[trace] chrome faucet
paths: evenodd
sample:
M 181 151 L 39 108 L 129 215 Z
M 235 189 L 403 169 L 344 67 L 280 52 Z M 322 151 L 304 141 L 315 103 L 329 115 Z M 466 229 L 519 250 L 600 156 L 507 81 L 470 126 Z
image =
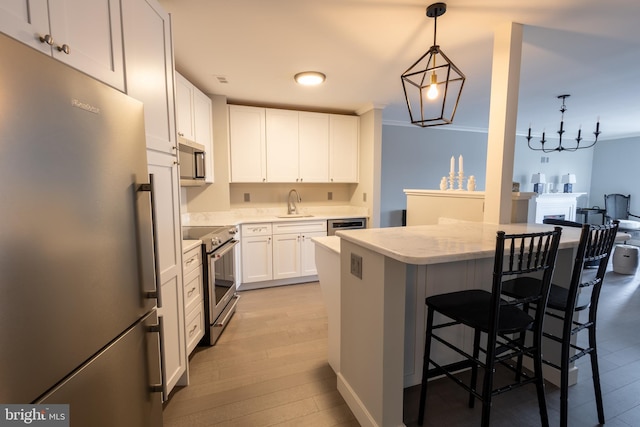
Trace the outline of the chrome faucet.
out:
M 301 202 L 301 199 L 296 189 L 291 189 L 288 195 L 288 207 L 287 214 L 290 215 L 294 214 L 298 214 L 296 202 Z M 295 198 L 291 197 L 295 194 Z

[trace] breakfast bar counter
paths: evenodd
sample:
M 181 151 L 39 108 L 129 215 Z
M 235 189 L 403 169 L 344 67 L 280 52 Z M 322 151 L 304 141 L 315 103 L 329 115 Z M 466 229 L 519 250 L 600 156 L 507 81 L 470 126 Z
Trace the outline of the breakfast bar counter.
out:
M 534 224 L 496 224 L 461 222 L 446 224 L 343 231 L 336 234 L 340 237 L 340 368 L 338 374 L 338 389 L 362 426 L 403 426 L 403 389 L 421 382 L 425 316 L 424 298 L 430 295 L 472 288 L 484 288 L 490 290 L 496 234 L 500 230 L 510 233 L 537 232 L 552 229 L 550 225 Z M 580 229 L 564 227 L 553 282 L 568 283 L 573 260 L 573 252 L 579 241 Z M 470 346 L 470 334 L 461 328 L 454 337 L 462 344 Z M 456 356 L 442 351 L 439 357 L 452 358 Z

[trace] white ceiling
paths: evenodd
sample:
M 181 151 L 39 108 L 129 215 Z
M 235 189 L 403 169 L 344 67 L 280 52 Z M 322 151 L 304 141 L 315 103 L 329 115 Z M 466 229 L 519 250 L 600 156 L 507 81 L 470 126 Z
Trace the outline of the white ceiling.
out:
M 229 102 L 327 111 L 352 112 L 365 110 L 372 106 L 383 107 L 383 121 L 389 124 L 407 124 L 409 120 L 399 76 L 429 48 L 433 40 L 433 19 L 424 16 L 428 1 L 410 0 L 158 0 L 172 16 L 176 68 L 204 92 L 227 96 Z M 446 14 L 439 18 L 437 41 L 441 48 L 467 77 L 454 123 L 449 127 L 486 130 L 488 124 L 493 36 L 496 26 L 510 21 L 525 24 L 518 115 L 518 133 L 524 133 L 531 122 L 534 135 L 546 130 L 548 136 L 558 130 L 560 118 L 558 94 L 571 94 L 566 103 L 565 138 L 574 138 L 580 125 L 587 140 L 600 117 L 603 139 L 640 135 L 640 2 L 635 0 L 449 0 Z M 294 73 L 315 69 L 328 75 L 325 84 L 314 88 L 298 86 L 293 80 Z M 217 77 L 224 77 L 229 83 L 220 83 Z

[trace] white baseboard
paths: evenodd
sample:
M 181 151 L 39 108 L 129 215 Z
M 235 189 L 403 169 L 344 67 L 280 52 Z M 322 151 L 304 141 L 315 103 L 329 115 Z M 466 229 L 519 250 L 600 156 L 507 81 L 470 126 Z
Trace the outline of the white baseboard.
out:
M 339 372 L 337 375 L 337 388 L 345 401 L 362 427 L 380 427 L 371 415 L 365 406 L 343 376 Z M 395 427 L 405 427 L 404 422 Z

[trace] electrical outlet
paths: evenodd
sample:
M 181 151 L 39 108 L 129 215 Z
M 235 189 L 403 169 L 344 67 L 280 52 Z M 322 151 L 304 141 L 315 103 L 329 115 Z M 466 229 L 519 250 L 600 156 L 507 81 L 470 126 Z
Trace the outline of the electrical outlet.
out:
M 351 274 L 360 279 L 362 279 L 362 257 L 353 253 L 351 253 L 351 257 L 350 270 Z
M 250 202 L 250 193 L 244 193 L 244 202 Z
M 367 200 L 367 193 L 363 193 L 363 202 L 366 202 Z
M 333 198 L 333 194 L 332 192 L 328 192 L 327 194 L 328 200 L 332 200 Z

